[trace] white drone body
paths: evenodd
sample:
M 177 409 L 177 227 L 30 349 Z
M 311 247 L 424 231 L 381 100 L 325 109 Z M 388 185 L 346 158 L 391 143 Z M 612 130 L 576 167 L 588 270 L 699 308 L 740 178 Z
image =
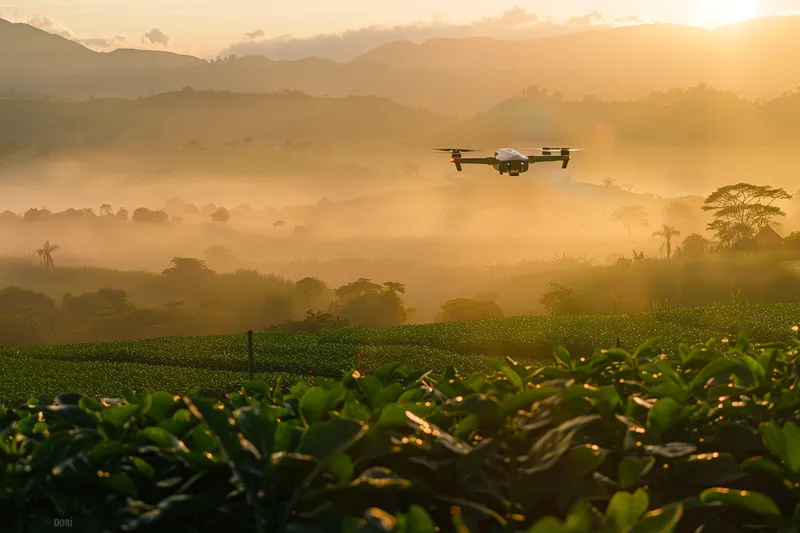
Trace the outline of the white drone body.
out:
M 500 148 L 496 150 L 493 157 L 477 158 L 466 158 L 461 155 L 465 153 L 473 152 L 476 150 L 448 148 L 438 150 L 452 153 L 451 162 L 455 164 L 457 170 L 461 173 L 463 164 L 477 164 L 490 165 L 502 175 L 507 173 L 511 176 L 518 176 L 522 173 L 527 172 L 532 164 L 542 162 L 562 162 L 562 168 L 566 169 L 571 159 L 571 152 L 581 150 L 566 148 L 546 148 L 532 149 L 541 155 L 525 155 L 514 148 Z

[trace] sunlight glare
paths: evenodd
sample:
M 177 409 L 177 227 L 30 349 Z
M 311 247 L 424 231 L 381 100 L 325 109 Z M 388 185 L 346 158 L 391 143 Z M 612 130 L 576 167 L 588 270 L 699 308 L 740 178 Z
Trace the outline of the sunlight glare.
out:
M 699 0 L 692 10 L 690 18 L 693 25 L 699 26 L 711 29 L 752 19 L 757 17 L 759 13 L 759 0 Z

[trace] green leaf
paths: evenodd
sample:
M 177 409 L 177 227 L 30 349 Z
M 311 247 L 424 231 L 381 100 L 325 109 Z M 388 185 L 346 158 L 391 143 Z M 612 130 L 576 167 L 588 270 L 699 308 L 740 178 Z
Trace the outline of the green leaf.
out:
M 646 491 L 639 489 L 634 493 L 622 492 L 618 492 L 612 497 L 606 510 L 606 517 L 615 523 L 618 531 L 625 531 L 634 526 L 642 515 L 646 513 L 649 505 L 649 498 Z
M 131 461 L 138 471 L 148 478 L 153 478 L 155 471 L 153 467 L 145 460 L 139 457 L 134 456 L 130 456 L 127 458 Z
M 560 479 L 565 481 L 578 479 L 588 475 L 597 469 L 607 458 L 608 452 L 597 447 L 598 446 L 587 445 L 575 447 L 567 452 L 561 459 L 559 463 Z
M 336 450 L 343 451 L 364 435 L 368 427 L 356 421 L 336 417 L 324 422 L 315 424 L 306 430 L 301 439 L 296 453 L 312 456 L 320 459 L 328 456 Z
M 95 429 L 97 426 L 97 419 L 92 415 L 88 413 L 76 405 L 59 405 L 57 406 L 47 406 L 41 409 L 43 412 L 59 420 L 70 424 L 79 428 Z
M 307 425 L 311 425 L 321 420 L 325 414 L 328 394 L 326 390 L 320 387 L 314 387 L 305 392 L 300 401 L 300 410 L 304 421 Z
M 774 421 L 761 425 L 759 430 L 763 437 L 766 445 L 772 453 L 785 462 L 787 467 L 794 473 L 800 473 L 800 428 L 793 422 L 787 422 L 781 429 L 776 425 Z
M 522 391 L 524 387 L 522 380 L 519 375 L 516 371 L 509 367 L 504 367 L 501 372 L 507 377 L 509 381 L 517 390 Z
M 635 533 L 673 533 L 683 515 L 683 505 L 679 503 L 674 503 L 650 512 L 644 515 L 642 519 L 635 527 Z
M 538 402 L 557 394 L 563 390 L 556 387 L 543 387 L 536 389 L 528 389 L 520 393 L 513 395 L 507 395 L 500 401 L 500 406 L 504 414 L 512 414 L 521 409 L 529 409 L 533 403 Z
M 557 518 L 548 516 L 537 521 L 532 527 L 528 529 L 527 533 L 571 533 Z
M 241 431 L 245 438 L 256 447 L 262 457 L 268 457 L 273 453 L 276 430 L 278 425 L 278 418 L 281 413 L 278 409 L 264 404 L 256 406 L 250 406 L 242 408 L 236 411 L 235 416 Z
M 690 390 L 703 385 L 709 380 L 720 375 L 728 375 L 735 372 L 739 374 L 743 368 L 752 380 L 752 375 L 746 367 L 740 361 L 727 358 L 721 358 L 712 361 L 702 368 L 689 385 Z
M 700 500 L 705 503 L 720 502 L 726 503 L 742 507 L 759 514 L 769 516 L 781 516 L 780 510 L 772 499 L 763 493 L 752 491 L 735 490 L 726 488 L 713 488 L 703 491 L 700 495 Z
M 374 408 L 378 408 L 396 401 L 405 390 L 405 389 L 401 383 L 393 383 L 384 387 L 383 387 L 375 393 L 371 401 Z
M 417 504 L 412 504 L 409 509 L 406 515 L 406 533 L 434 533 L 436 530 L 436 526 L 433 520 L 426 510 L 421 506 Z
M 139 410 L 139 406 L 135 404 L 127 404 L 125 405 L 111 406 L 101 411 L 101 418 L 115 427 L 120 428 Z
M 558 345 L 553 350 L 553 357 L 555 362 L 557 366 L 567 369 L 573 369 L 573 362 L 571 356 L 568 351 L 564 346 Z
M 154 421 L 159 422 L 165 418 L 168 412 L 172 409 L 176 402 L 176 401 L 172 395 L 165 392 L 157 392 L 147 395 L 147 396 L 141 413 Z
M 339 478 L 340 483 L 345 484 L 349 483 L 352 478 L 354 471 L 354 466 L 349 456 L 345 453 L 339 453 L 333 456 L 332 456 L 328 464 L 328 470 Z
M 661 352 L 658 349 L 658 345 L 661 340 L 659 337 L 655 337 L 648 340 L 641 344 L 632 355 L 632 360 L 637 360 L 643 356 L 654 356 Z
M 711 485 L 728 484 L 740 479 L 747 474 L 740 469 L 739 462 L 729 453 L 715 453 L 692 456 L 685 460 L 681 460 L 675 463 L 675 474 L 687 484 L 698 484 L 704 487 Z
M 673 398 L 662 398 L 656 402 L 648 412 L 647 417 L 647 423 L 648 433 L 655 439 L 660 439 L 664 432 L 668 430 L 679 418 L 683 409 Z
M 140 431 L 141 434 L 160 448 L 175 450 L 185 450 L 185 445 L 182 444 L 176 436 L 162 428 L 150 426 Z
M 620 484 L 623 489 L 630 489 L 635 487 L 640 479 L 651 471 L 656 462 L 654 457 L 639 458 L 632 456 L 627 456 L 622 459 L 618 468 L 618 473 Z
M 754 377 L 757 384 L 761 385 L 766 382 L 766 374 L 763 366 L 757 361 L 752 357 L 748 355 L 744 355 L 740 357 L 740 359 L 750 371 Z
M 270 391 L 269 385 L 265 382 L 261 380 L 251 380 L 253 381 L 248 381 L 243 384 L 244 390 L 248 392 L 256 392 L 265 395 L 269 393 Z
M 136 487 L 132 480 L 125 473 L 118 473 L 102 479 L 103 484 L 118 493 L 128 496 L 132 498 L 136 498 L 138 494 Z

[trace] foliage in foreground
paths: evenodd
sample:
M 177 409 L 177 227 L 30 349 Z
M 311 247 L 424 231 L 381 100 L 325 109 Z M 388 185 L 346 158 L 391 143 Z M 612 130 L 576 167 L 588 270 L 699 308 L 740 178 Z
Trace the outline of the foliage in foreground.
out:
M 26 531 L 26 526 L 51 527 L 55 518 L 68 518 L 82 531 L 214 531 L 224 526 L 242 531 L 439 531 L 621 532 L 720 531 L 791 531 L 800 526 L 800 434 L 793 417 L 800 404 L 797 376 L 800 344 L 750 345 L 744 337 L 735 345 L 713 341 L 666 355 L 651 341 L 632 353 L 617 349 L 598 351 L 590 358 L 573 358 L 562 348 L 554 352 L 555 366 L 532 369 L 510 360 L 493 362 L 493 373 L 462 376 L 450 368 L 436 378 L 395 363 L 370 376 L 354 371 L 339 381 L 317 378 L 317 386 L 299 382 L 288 393 L 260 382 L 248 383 L 224 403 L 199 396 L 126 392 L 120 405 L 69 393 L 59 396 L 53 405 L 27 405 L 0 414 L 0 516 L 7 531 Z

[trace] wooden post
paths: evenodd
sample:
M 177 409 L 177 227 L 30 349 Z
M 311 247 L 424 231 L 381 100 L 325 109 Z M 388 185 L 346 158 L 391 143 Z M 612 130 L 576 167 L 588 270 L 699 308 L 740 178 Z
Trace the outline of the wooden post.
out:
M 250 379 L 251 381 L 254 379 L 253 360 L 253 331 L 249 329 L 248 334 L 248 366 Z
M 616 348 L 620 348 L 620 340 L 618 336 L 616 339 Z

